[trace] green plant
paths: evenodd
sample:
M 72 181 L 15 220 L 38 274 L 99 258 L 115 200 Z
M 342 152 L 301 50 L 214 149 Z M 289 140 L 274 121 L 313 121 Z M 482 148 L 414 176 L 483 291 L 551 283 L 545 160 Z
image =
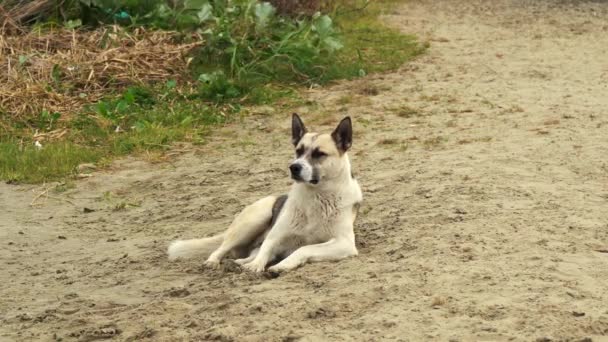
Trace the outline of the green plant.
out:
M 330 16 L 318 14 L 298 19 L 279 16 L 275 8 L 269 3 L 256 0 L 215 0 L 187 0 L 179 1 L 157 0 L 81 0 L 77 3 L 81 8 L 78 18 L 73 18 L 65 24 L 69 27 L 76 27 L 83 23 L 90 25 L 101 23 L 120 23 L 133 26 L 142 25 L 159 29 L 174 29 L 185 32 L 196 32 L 204 38 L 205 44 L 194 57 L 193 72 L 200 82 L 200 96 L 217 103 L 234 100 L 244 96 L 255 87 L 271 82 L 310 84 L 322 82 L 328 70 L 333 63 L 335 55 L 343 46 Z M 114 121 L 117 109 L 100 103 L 98 110 Z M 58 80 L 62 70 L 57 70 Z M 74 1 L 68 3 L 74 7 Z
M 134 6 L 126 25 L 144 25 L 155 28 L 177 28 L 178 22 L 189 30 L 196 31 L 206 39 L 205 44 L 190 65 L 196 87 L 179 78 L 179 82 L 170 79 L 156 84 L 138 84 L 105 97 L 76 114 L 45 111 L 30 114 L 26 120 L 13 120 L 10 115 L 0 115 L 0 179 L 24 182 L 40 182 L 67 178 L 75 173 L 79 164 L 92 162 L 101 168 L 114 158 L 130 153 L 144 153 L 167 150 L 174 141 L 186 141 L 196 144 L 204 143 L 208 132 L 214 127 L 239 117 L 243 106 L 251 104 L 273 104 L 268 113 L 293 107 L 297 100 L 297 85 L 323 84 L 335 79 L 360 77 L 369 73 L 391 70 L 423 51 L 425 46 L 417 43 L 415 39 L 383 25 L 378 16 L 386 5 L 386 0 L 370 3 L 363 9 L 357 4 L 354 12 L 347 12 L 343 6 L 332 14 L 335 19 L 320 14 L 298 18 L 278 16 L 270 5 L 251 0 L 178 1 L 173 5 L 166 0 L 152 0 L 136 9 L 139 0 L 113 2 L 122 6 Z M 63 12 L 75 22 L 64 24 L 73 28 L 103 22 L 93 11 L 89 12 L 93 21 L 85 20 L 77 10 Z M 50 131 L 65 127 L 66 135 L 41 142 L 43 148 L 35 148 L 31 133 Z M 70 87 L 62 76 L 67 70 L 53 68 L 51 86 L 59 92 Z M 24 53 L 17 60 L 18 67 L 26 67 L 31 57 Z M 345 105 L 354 100 L 360 105 L 361 98 L 348 95 L 338 102 Z M 431 148 L 441 142 L 428 140 L 423 144 Z M 82 5 L 80 0 L 67 0 L 60 3 Z M 196 20 L 177 18 L 196 15 Z M 127 7 L 111 8 L 119 13 Z M 368 125 L 370 120 L 360 119 L 362 125 Z M 91 5 L 100 6 L 102 2 L 90 1 Z M 250 140 L 242 140 L 241 145 L 248 145 Z
M 151 90 L 143 87 L 129 87 L 121 96 L 115 99 L 107 100 L 102 100 L 95 104 L 93 107 L 100 116 L 110 121 L 116 125 L 129 121 L 129 114 L 133 109 L 134 106 L 145 107 L 149 107 L 155 104 L 155 99 Z
M 234 88 L 249 89 L 256 85 L 272 81 L 304 83 L 308 84 L 320 81 L 329 63 L 335 54 L 342 46 L 330 17 L 323 15 L 315 15 L 311 19 L 293 20 L 277 16 L 274 7 L 267 3 L 251 0 L 227 7 L 218 6 L 214 7 L 213 18 L 214 25 L 210 25 L 202 32 L 207 42 L 201 50 L 197 66 L 203 75 L 203 79 L 207 81 L 214 75 L 216 80 L 222 80 L 217 76 L 220 71 L 228 78 L 233 80 Z
M 51 113 L 47 110 L 43 110 L 40 114 L 38 121 L 35 126 L 48 130 L 52 129 L 54 124 L 58 121 L 61 116 L 61 114 L 56 112 Z
M 219 70 L 214 72 L 201 74 L 198 79 L 200 83 L 200 94 L 202 98 L 216 102 L 223 102 L 226 100 L 237 98 L 243 94 L 243 89 L 232 80 L 227 77 L 223 71 Z
M 41 182 L 47 180 L 74 174 L 79 163 L 96 162 L 100 155 L 98 151 L 68 142 L 63 142 L 47 144 L 43 144 L 41 149 L 31 143 L 27 144 L 21 142 L 11 141 L 0 142 L 0 178 L 11 181 L 26 182 Z

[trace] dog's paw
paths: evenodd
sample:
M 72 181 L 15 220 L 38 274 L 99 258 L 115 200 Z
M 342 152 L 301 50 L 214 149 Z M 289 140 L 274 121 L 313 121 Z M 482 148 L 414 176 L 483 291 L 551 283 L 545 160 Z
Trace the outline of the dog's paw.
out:
M 289 271 L 293 269 L 293 267 L 289 267 L 285 265 L 282 265 L 278 264 L 268 268 L 268 272 L 275 273 L 284 273 Z
M 208 258 L 208 260 L 204 262 L 204 267 L 212 269 L 219 269 L 220 267 L 220 261 L 216 260 L 209 260 Z
M 251 259 L 247 258 L 241 258 L 243 259 L 238 259 L 234 260 L 235 263 L 242 266 L 243 265 L 251 261 Z
M 247 263 L 243 264 L 242 267 L 247 270 L 251 272 L 258 273 L 260 273 L 264 271 L 264 265 L 259 263 L 254 261 Z

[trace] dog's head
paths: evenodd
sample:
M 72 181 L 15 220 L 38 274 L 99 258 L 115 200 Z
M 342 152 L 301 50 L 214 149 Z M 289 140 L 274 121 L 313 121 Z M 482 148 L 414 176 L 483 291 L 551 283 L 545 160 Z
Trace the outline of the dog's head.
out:
M 317 185 L 340 176 L 349 162 L 346 153 L 351 146 L 352 142 L 352 125 L 350 117 L 343 118 L 334 131 L 330 134 L 308 133 L 303 123 L 298 115 L 294 113 L 292 117 L 292 141 L 295 147 L 296 158 L 289 167 L 291 172 L 291 177 L 297 182 L 301 182 L 313 186 Z

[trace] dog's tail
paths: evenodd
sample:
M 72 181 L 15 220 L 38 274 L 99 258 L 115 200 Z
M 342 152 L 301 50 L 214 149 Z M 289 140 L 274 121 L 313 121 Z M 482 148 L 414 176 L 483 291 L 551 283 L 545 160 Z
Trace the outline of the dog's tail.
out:
M 167 251 L 169 260 L 175 260 L 179 258 L 190 258 L 197 257 L 206 258 L 215 250 L 220 246 L 223 241 L 224 235 L 223 233 L 211 237 L 198 239 L 184 240 L 178 240 L 171 243 Z

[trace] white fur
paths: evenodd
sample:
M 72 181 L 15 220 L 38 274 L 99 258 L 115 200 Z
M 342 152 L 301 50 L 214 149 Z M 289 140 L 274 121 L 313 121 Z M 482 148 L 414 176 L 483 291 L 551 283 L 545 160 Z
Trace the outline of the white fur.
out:
M 302 158 L 298 158 L 292 163 L 295 164 L 299 164 L 302 168 L 299 174 L 299 176 L 303 179 L 301 180 L 305 182 L 309 182 L 312 180 L 313 174 L 313 169 L 306 159 Z
M 181 258 L 192 258 L 198 256 L 208 256 L 213 251 L 219 247 L 223 240 L 223 233 L 209 238 L 186 240 L 178 240 L 171 243 L 168 249 L 168 254 L 169 260 L 175 260 Z
M 173 242 L 167 251 L 171 260 L 197 256 L 209 256 L 205 264 L 212 267 L 217 267 L 224 256 L 228 253 L 244 246 L 248 248 L 247 257 L 235 261 L 246 269 L 255 272 L 261 272 L 276 258 L 283 255 L 288 256 L 268 270 L 278 272 L 289 271 L 307 262 L 330 261 L 357 255 L 353 226 L 357 213 L 358 206 L 362 199 L 362 194 L 359 184 L 351 175 L 351 165 L 347 153 L 335 153 L 326 157 L 322 164 L 319 183 L 314 185 L 308 183 L 313 175 L 312 166 L 304 159 L 302 163 L 302 177 L 305 182 L 295 182 L 292 186 L 284 206 L 272 227 L 270 225 L 273 207 L 277 200 L 275 196 L 265 197 L 246 207 L 234 220 L 225 233 L 209 238 Z M 329 135 L 318 137 L 317 143 L 327 151 L 335 147 Z
M 353 225 L 355 213 L 353 206 L 362 201 L 362 194 L 357 181 L 351 177 L 348 157 L 345 153 L 341 158 L 343 167 L 338 177 L 329 182 L 312 187 L 303 183 L 295 183 L 289 193 L 289 197 L 282 212 L 277 221 L 264 240 L 259 251 L 253 260 L 242 265 L 247 269 L 254 272 L 261 272 L 277 255 L 286 253 L 290 255 L 277 264 L 269 268 L 269 271 L 281 272 L 291 270 L 307 262 L 311 262 L 337 260 L 358 254 L 355 244 Z

